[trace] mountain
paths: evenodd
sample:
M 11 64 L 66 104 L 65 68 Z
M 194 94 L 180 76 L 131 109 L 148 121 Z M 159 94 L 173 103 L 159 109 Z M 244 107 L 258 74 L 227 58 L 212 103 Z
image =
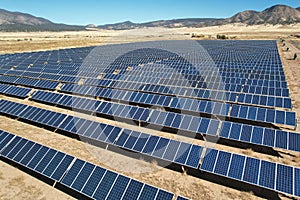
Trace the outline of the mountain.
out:
M 32 16 L 33 15 L 17 12 L 12 12 L 2 9 L 0 9 L 0 23 L 1 25 L 6 24 L 15 24 L 34 25 L 47 25 L 52 24 L 52 22 L 46 19 L 38 17 Z
M 223 19 L 203 18 L 188 18 L 186 19 L 163 20 L 160 20 L 151 22 L 141 23 L 134 23 L 129 21 L 113 24 L 100 25 L 98 28 L 105 29 L 121 30 L 137 28 L 150 27 L 163 27 L 167 28 L 186 27 L 201 27 L 215 25 L 219 25 L 220 23 Z
M 259 12 L 251 10 L 247 10 L 249 11 L 246 11 L 238 13 L 230 18 L 226 19 L 225 21 L 228 23 L 239 23 L 252 24 L 263 23 L 263 20 L 260 18 L 259 13 Z
M 151 22 L 143 23 L 124 22 L 115 24 L 111 24 L 98 26 L 99 28 L 119 30 L 128 29 L 147 27 L 159 27 L 157 26 L 170 28 L 177 27 L 200 27 L 220 25 L 224 25 L 230 23 L 243 23 L 248 25 L 269 24 L 283 24 L 300 23 L 300 8 L 294 8 L 284 5 L 275 5 L 260 12 L 258 11 L 249 10 L 238 13 L 233 16 L 229 18 L 224 19 L 206 18 L 195 18 L 183 19 L 163 20 Z
M 78 30 L 82 30 L 86 28 L 82 26 L 78 26 L 61 24 L 54 23 L 46 19 L 40 17 L 36 17 L 32 15 L 19 12 L 12 12 L 2 9 L 0 9 L 0 31 L 57 31 Z
M 276 5 L 259 12 L 260 11 L 249 10 L 240 12 L 229 18 L 224 19 L 208 18 L 189 18 L 183 19 L 161 20 L 143 23 L 134 23 L 129 21 L 113 24 L 109 24 L 97 26 L 91 24 L 87 26 L 81 26 L 61 24 L 54 23 L 46 19 L 19 12 L 11 12 L 0 8 L 0 31 L 73 31 L 89 29 L 97 27 L 103 29 L 121 30 L 138 28 L 149 27 L 164 27 L 168 28 L 183 27 L 199 27 L 216 26 L 234 23 L 241 23 L 249 25 L 268 24 L 283 24 L 300 23 L 300 7 L 294 8 L 284 5 Z
M 282 5 L 276 5 L 261 11 L 263 12 L 251 11 L 247 11 L 241 12 L 226 20 L 225 21 L 229 23 L 235 23 L 239 22 L 244 23 L 249 25 L 266 24 L 288 24 L 293 23 L 300 22 L 300 11 L 297 9 L 288 6 Z

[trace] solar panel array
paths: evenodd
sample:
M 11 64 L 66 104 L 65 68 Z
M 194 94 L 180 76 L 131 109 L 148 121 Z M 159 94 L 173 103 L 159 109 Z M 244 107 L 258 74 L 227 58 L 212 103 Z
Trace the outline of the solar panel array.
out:
M 1 156 L 13 162 L 18 164 L 67 187 L 72 190 L 76 191 L 87 197 L 95 199 L 150 199 L 173 200 L 174 194 L 130 178 L 116 172 L 103 168 L 61 152 L 26 139 L 0 130 L 0 148 Z
M 83 138 L 87 138 L 123 148 L 145 155 L 178 164 L 182 166 L 188 167 L 238 180 L 246 183 L 296 196 L 300 196 L 299 190 L 300 186 L 297 181 L 300 177 L 300 169 L 289 166 L 228 152 L 204 147 L 157 136 L 152 136 L 148 134 L 130 130 L 76 117 L 58 113 L 43 109 L 7 101 L 2 100 L 0 103 L 5 102 L 1 105 L 0 112 L 16 117 L 61 130 L 72 134 L 76 134 Z M 202 153 L 206 152 L 205 153 L 201 162 Z M 79 173 L 76 170 L 75 174 Z
M 0 94 L 22 98 L 57 106 L 124 122 L 134 121 L 141 125 L 148 124 L 147 128 L 162 129 L 167 132 L 182 131 L 187 137 L 191 133 L 203 137 L 208 136 L 234 142 L 239 145 L 245 143 L 256 146 L 277 148 L 300 152 L 300 134 L 286 129 L 295 129 L 297 125 L 296 113 L 291 111 L 292 103 L 282 65 L 275 41 L 159 41 L 68 49 L 28 53 L 0 55 Z M 63 132 L 136 152 L 140 154 L 186 167 L 195 169 L 278 192 L 300 197 L 299 186 L 299 169 L 294 167 L 224 151 L 157 136 L 76 117 L 28 105 L 0 99 L 0 112 L 5 115 L 16 118 L 32 124 L 37 124 Z M 65 178 L 59 181 L 64 185 L 90 197 L 105 198 L 121 198 L 132 181 L 128 178 L 112 172 L 104 181 L 109 183 L 105 191 L 115 191 L 113 183 L 122 183 L 118 188 L 124 191 L 111 194 L 117 196 L 101 196 L 97 189 L 85 189 L 82 180 L 75 179 L 77 174 L 85 176 L 101 172 L 96 166 L 78 159 L 70 165 L 75 168 L 66 172 Z M 147 188 L 144 193 L 131 193 L 142 199 L 145 194 L 154 198 L 159 196 L 159 189 Z M 169 193 L 161 193 L 170 197 Z M 186 199 L 178 195 L 178 199 Z
M 159 126 L 172 128 L 178 130 L 185 131 L 201 135 L 203 134 L 217 137 L 259 145 L 281 148 L 296 151 L 300 151 L 298 148 L 297 141 L 300 141 L 300 135 L 296 133 L 244 124 L 231 122 L 219 122 L 218 120 L 184 114 L 173 113 L 171 112 L 160 111 L 153 109 L 144 108 L 126 105 L 117 103 L 113 103 L 68 95 L 54 93 L 42 91 L 36 91 L 32 96 L 32 100 L 49 103 L 71 109 L 86 111 L 97 114 L 111 116 L 118 120 L 119 118 L 123 122 L 124 119 L 131 119 L 136 121 Z M 7 105 L 5 108 L 9 108 Z

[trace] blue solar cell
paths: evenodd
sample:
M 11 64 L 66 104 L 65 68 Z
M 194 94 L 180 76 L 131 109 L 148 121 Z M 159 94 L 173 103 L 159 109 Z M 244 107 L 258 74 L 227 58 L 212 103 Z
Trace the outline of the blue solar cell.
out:
M 286 193 L 291 194 L 293 194 L 293 174 L 293 169 L 292 167 L 279 164 L 277 164 L 277 169 L 276 186 L 276 190 Z
M 259 104 L 259 96 L 255 95 L 253 95 L 252 104 Z
M 194 168 L 198 168 L 199 164 L 202 151 L 203 150 L 201 146 L 194 145 L 193 144 L 187 159 L 186 164 L 187 165 Z
M 230 111 L 230 116 L 233 117 L 238 117 L 239 113 L 239 108 L 241 107 L 237 105 L 233 105 L 232 108 L 231 113 Z
M 165 123 L 162 125 L 169 127 L 171 126 L 171 124 L 173 121 L 175 117 L 175 113 L 168 113 L 166 119 Z
M 184 115 L 182 119 L 181 118 L 182 122 L 181 120 L 180 127 L 178 127 L 182 130 L 188 130 L 188 128 L 192 119 L 192 116 L 188 115 Z
M 212 135 L 215 136 L 217 134 L 219 125 L 220 122 L 216 120 L 211 119 L 210 122 L 207 132 L 208 135 Z
M 118 139 L 116 143 L 116 145 L 120 146 L 124 146 L 125 143 L 129 136 L 131 132 L 130 130 L 125 129 L 122 133 Z
M 230 132 L 229 138 L 237 140 L 239 140 L 241 132 L 241 124 L 233 123 L 232 122 L 232 126 Z
M 300 195 L 300 178 L 299 180 L 300 174 L 300 170 L 299 168 L 295 168 L 294 175 L 294 195 L 299 197 Z
M 270 96 L 269 95 L 267 102 L 267 106 L 274 107 L 275 105 L 275 98 Z
M 175 199 L 178 200 L 187 200 L 189 199 L 181 196 L 179 196 Z
M 138 199 L 138 197 L 141 191 L 144 184 L 135 180 L 131 180 L 125 192 L 123 197 L 121 197 L 125 200 Z
M 199 117 L 193 117 L 192 119 L 189 127 L 188 130 L 192 132 L 197 132 L 198 128 L 201 124 L 201 118 Z
M 272 189 L 274 189 L 275 179 L 275 175 L 276 165 L 277 164 L 266 161 L 261 161 L 260 173 L 259 184 L 259 185 Z
M 286 120 L 285 124 L 288 125 L 295 127 L 296 125 L 296 113 L 294 112 L 286 112 Z
M 126 142 L 123 147 L 130 149 L 133 147 L 137 140 L 140 134 L 139 132 L 133 131 L 128 138 Z
M 121 199 L 124 192 L 130 180 L 129 178 L 121 175 L 119 175 L 116 180 L 116 181 L 113 186 L 106 199 L 110 200 Z
M 180 144 L 180 142 L 179 141 L 171 140 L 170 139 L 169 145 L 168 145 L 166 150 L 163 156 L 164 159 L 171 161 L 173 161 L 177 151 Z
M 98 199 L 105 199 L 111 188 L 112 187 L 115 180 L 118 175 L 118 174 L 115 173 L 110 171 L 107 171 L 97 188 L 94 194 L 93 193 L 93 198 Z
M 141 133 L 135 144 L 133 148 L 133 150 L 140 152 L 141 152 L 145 145 L 149 137 L 149 135 L 147 134 Z
M 86 163 L 82 160 L 77 159 L 70 169 L 66 175 L 63 179 L 62 182 L 62 184 L 69 186 L 71 186 L 71 185 L 78 174 L 84 165 Z
M 251 137 L 252 133 L 252 129 L 253 127 L 249 125 L 243 125 L 242 128 L 241 135 L 240 139 L 241 141 L 250 142 Z
M 199 103 L 197 111 L 198 110 L 200 112 L 204 112 L 206 107 L 208 103 L 205 101 L 200 101 L 200 105 Z
M 86 183 L 86 184 L 82 190 L 82 193 L 86 194 L 86 195 L 91 197 L 97 187 L 99 183 L 102 179 L 104 174 L 105 174 L 106 170 L 100 167 L 96 166 L 90 177 Z
M 12 159 L 14 158 L 21 148 L 25 145 L 27 141 L 25 139 L 22 139 L 18 140 L 18 142 L 13 141 L 12 143 L 14 144 L 10 145 L 7 148 L 10 150 L 6 150 L 6 147 L 2 154 L 3 156 L 4 154 L 7 158 Z M 11 146 L 14 145 L 13 147 Z
M 76 178 L 73 182 L 71 186 L 71 188 L 72 188 L 78 191 L 81 191 L 83 186 L 84 186 L 86 182 L 89 177 L 89 176 L 95 167 L 95 165 L 89 163 L 85 163 L 85 164 L 79 173 Z
M 231 160 L 229 169 L 228 174 L 229 177 L 240 180 L 242 179 L 243 172 L 244 170 L 245 156 L 237 155 L 238 154 L 233 154 Z
M 254 107 L 249 107 L 249 109 L 247 119 L 250 120 L 256 120 L 256 117 L 258 108 Z
M 298 151 L 300 151 L 300 134 L 292 132 L 289 132 L 289 136 L 288 139 L 289 137 L 288 145 L 289 143 L 288 148 L 289 150 Z
M 147 143 L 144 148 L 142 152 L 148 154 L 152 154 L 153 151 L 159 139 L 159 137 L 155 136 L 150 136 L 150 137 L 147 142 Z
M 167 147 L 167 144 L 168 146 L 170 140 L 165 138 L 160 138 L 152 154 L 154 156 L 161 158 L 163 155 Z
M 30 141 L 28 141 L 20 151 L 15 155 L 14 160 L 16 162 L 20 162 L 23 157 L 27 154 L 32 147 L 33 147 L 34 143 Z
M 245 168 L 243 178 L 244 181 L 249 182 L 255 184 L 257 184 L 258 179 L 259 169 L 260 160 L 253 158 L 248 157 L 247 159 L 246 157 L 246 161 Z
M 220 133 L 220 137 L 224 138 L 228 138 L 230 130 L 232 123 L 230 122 L 226 122 L 226 121 L 222 123 L 222 125 Z
M 275 101 L 275 106 L 278 107 L 284 107 L 282 106 L 283 104 L 283 99 L 281 98 L 276 98 Z
M 41 160 L 49 150 L 49 148 L 42 146 L 42 147 L 35 155 L 27 165 L 28 168 L 34 169 L 36 166 Z
M 266 122 L 273 123 L 275 122 L 275 110 L 267 109 L 267 111 Z
M 186 160 L 188 156 L 192 145 L 187 143 L 181 142 L 178 150 L 174 159 L 174 162 L 182 164 L 185 164 L 186 162 Z
M 277 110 L 276 112 L 276 116 L 275 123 L 280 124 L 284 124 L 285 122 L 285 113 L 286 112 Z
M 263 144 L 269 146 L 274 146 L 275 134 L 275 130 L 269 129 L 265 129 L 264 134 Z
M 257 119 L 259 121 L 265 121 L 266 119 L 266 112 L 267 110 L 263 108 L 258 108 Z
M 276 137 L 275 135 L 276 140 L 275 143 L 275 147 L 287 149 L 287 145 L 288 147 L 287 143 L 288 142 L 287 140 L 287 136 L 288 136 L 287 132 L 282 131 L 278 130 L 276 130 Z
M 200 124 L 198 128 L 198 131 L 196 132 L 204 134 L 207 133 L 209 124 L 211 120 L 206 118 L 202 118 Z
M 246 95 L 244 94 L 240 94 L 238 97 L 238 102 L 242 102 L 241 103 L 245 102 L 245 99 Z
M 218 155 L 217 161 L 215 165 L 214 173 L 215 173 L 226 176 L 227 174 L 227 173 L 229 166 L 231 155 L 230 153 L 226 152 L 224 152 L 220 151 Z
M 41 173 L 46 167 L 53 158 L 54 156 L 57 152 L 56 150 L 50 149 L 47 153 L 35 168 L 36 171 Z
M 218 153 L 218 151 L 214 149 L 208 149 L 207 148 L 206 153 L 201 166 L 201 170 L 203 170 L 211 172 L 215 169 L 214 168 L 215 164 Z
M 258 127 L 254 127 L 253 130 L 252 135 L 251 142 L 255 144 L 262 144 L 263 138 L 263 136 L 264 128 Z
M 165 112 L 160 112 L 156 119 L 156 120 L 152 118 L 152 116 L 150 117 L 154 120 L 156 121 L 153 123 L 160 125 L 164 125 L 167 115 L 167 113 Z
M 284 108 L 290 108 L 291 110 L 292 106 L 292 103 L 290 98 L 285 98 L 284 101 Z
M 146 200 L 155 199 L 156 195 L 158 191 L 158 189 L 154 187 L 149 185 L 145 185 L 143 188 L 139 197 L 139 200 Z
M 26 155 L 21 159 L 20 163 L 24 165 L 25 167 L 28 163 L 32 158 L 39 150 L 41 147 L 42 146 L 38 144 L 34 144 L 34 145 Z
M 57 152 L 57 153 L 49 163 L 47 167 L 44 169 L 43 174 L 46 176 L 50 177 L 54 171 L 59 165 L 62 161 L 65 156 L 65 154 L 60 152 Z
M 155 199 L 160 200 L 172 200 L 174 196 L 175 195 L 171 193 L 163 190 L 159 190 L 157 195 Z
M 171 125 L 172 128 L 178 129 L 182 120 L 183 116 L 180 114 L 175 114 L 174 120 L 173 121 Z
M 240 106 L 239 115 L 238 114 L 239 118 L 243 118 L 246 119 L 247 117 L 248 111 L 248 107 L 246 106 Z

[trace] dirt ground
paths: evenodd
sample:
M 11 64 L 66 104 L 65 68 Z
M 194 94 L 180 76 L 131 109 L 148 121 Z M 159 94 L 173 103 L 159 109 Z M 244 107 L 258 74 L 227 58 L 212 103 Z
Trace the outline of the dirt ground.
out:
M 136 159 L 104 149 L 98 148 L 50 131 L 2 116 L 0 116 L 0 128 L 26 138 L 56 149 L 101 166 L 108 168 L 153 185 L 163 188 L 176 194 L 185 196 L 194 199 L 261 199 L 250 192 L 241 191 L 191 176 L 164 168 L 158 166 L 155 162 L 149 163 L 140 159 Z M 51 33 L 0 33 L 0 53 L 9 53 L 25 51 L 63 48 L 125 42 L 150 40 L 165 39 L 190 39 L 190 35 L 186 34 L 196 33 L 198 34 L 205 33 L 204 39 L 209 39 L 216 34 L 224 34 L 241 39 L 277 39 L 281 37 L 289 38 L 289 35 L 295 33 L 299 30 L 300 25 L 288 26 L 275 26 L 269 27 L 263 26 L 246 27 L 241 25 L 229 26 L 221 27 L 211 27 L 199 29 L 187 28 L 172 30 L 160 28 L 147 30 L 145 36 L 145 30 L 121 31 L 94 31 Z M 73 199 L 71 197 L 54 188 L 3 162 L 0 163 L 0 199 Z M 290 52 L 284 52 L 281 42 L 278 45 L 279 49 L 294 105 L 293 110 L 297 112 L 298 119 L 300 112 L 300 76 L 299 72 L 300 60 L 288 60 L 289 53 L 297 52 L 300 58 L 300 52 L 291 44 L 286 40 L 286 46 L 290 47 Z M 300 167 L 300 154 L 286 151 L 279 151 L 280 157 L 273 156 L 255 152 L 250 149 L 241 149 L 218 144 L 212 144 L 215 148 L 281 163 Z M 187 138 L 158 131 L 155 131 L 105 119 L 88 116 L 82 114 L 81 116 L 102 122 L 114 125 L 137 130 L 174 139 L 183 140 L 202 145 L 202 141 Z M 59 112 L 78 115 L 78 113 L 25 100 L 21 100 L 8 97 L 0 96 L 0 98 L 16 101 Z M 297 131 L 299 130 L 299 119 Z M 289 198 L 281 196 L 282 199 Z
M 144 28 L 129 30 L 122 30 L 118 31 L 110 30 L 102 30 L 70 32 L 37 32 L 33 33 L 23 32 L 0 32 L 0 54 L 7 53 L 11 53 L 29 51 L 46 50 L 53 49 L 74 47 L 93 46 L 98 45 L 140 41 L 163 40 L 182 40 L 191 39 L 192 33 L 200 37 L 195 39 L 215 39 L 217 34 L 224 34 L 228 37 L 234 39 L 278 39 L 282 37 L 287 37 L 295 34 L 299 34 L 300 27 L 300 23 L 296 24 L 290 25 L 278 25 L 274 26 L 268 25 L 262 25 L 248 26 L 241 24 L 232 24 L 228 25 L 199 28 Z

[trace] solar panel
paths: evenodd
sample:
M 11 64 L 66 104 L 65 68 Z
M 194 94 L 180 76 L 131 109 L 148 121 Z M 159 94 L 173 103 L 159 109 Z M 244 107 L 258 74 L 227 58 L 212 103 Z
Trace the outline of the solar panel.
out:
M 245 156 L 217 150 L 207 148 L 204 158 L 201 164 L 200 170 L 230 178 L 238 180 L 255 185 L 288 194 L 294 195 L 298 195 L 298 187 L 296 184 L 296 180 L 298 180 L 299 170 L 290 166 L 280 164 L 258 159 Z
M 100 167 L 55 150 L 20 137 L 6 132 L 0 131 L 1 146 L 3 142 L 5 147 L 0 155 L 33 171 L 60 183 L 77 192 L 89 197 L 96 199 L 120 199 L 127 198 L 131 199 L 137 197 L 141 199 L 173 200 L 174 194 L 158 188 L 135 180 L 107 169 Z M 9 136 L 10 136 L 10 140 L 4 140 Z

